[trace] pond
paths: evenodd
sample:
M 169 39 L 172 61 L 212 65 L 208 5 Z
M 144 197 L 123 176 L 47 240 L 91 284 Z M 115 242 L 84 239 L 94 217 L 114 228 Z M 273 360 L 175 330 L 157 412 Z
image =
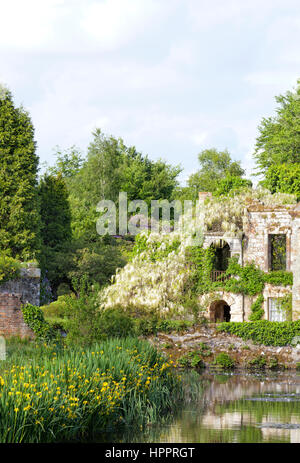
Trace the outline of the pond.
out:
M 300 376 L 295 373 L 259 374 L 252 374 L 244 372 L 223 374 L 204 373 L 198 376 L 201 393 L 189 400 L 187 404 L 166 420 L 164 424 L 148 426 L 146 430 L 138 434 L 134 434 L 128 430 L 121 435 L 106 435 L 105 442 L 195 443 L 300 443 Z

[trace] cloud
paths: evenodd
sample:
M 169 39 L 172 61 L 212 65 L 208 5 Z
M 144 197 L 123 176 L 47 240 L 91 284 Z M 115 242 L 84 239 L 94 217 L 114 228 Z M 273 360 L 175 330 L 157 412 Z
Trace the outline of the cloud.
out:
M 164 8 L 161 1 L 155 0 L 103 0 L 90 4 L 86 9 L 81 24 L 81 26 L 88 36 L 100 46 L 104 50 L 112 50 L 121 46 L 125 46 L 130 40 L 135 39 L 140 35 L 144 33 L 147 27 L 151 27 L 151 24 L 161 17 Z
M 9 0 L 11 1 L 1 0 L 0 3 L 0 48 L 7 50 L 11 49 L 26 50 L 31 50 L 41 48 L 52 38 L 54 23 L 60 13 L 60 8 L 65 3 L 61 0 L 45 0 L 41 1 L 37 0 Z

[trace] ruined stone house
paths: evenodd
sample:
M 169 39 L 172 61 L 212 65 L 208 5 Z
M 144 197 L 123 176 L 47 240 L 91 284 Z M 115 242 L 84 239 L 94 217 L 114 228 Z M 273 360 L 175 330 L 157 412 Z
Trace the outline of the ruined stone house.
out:
M 216 265 L 211 277 L 214 281 L 221 278 L 226 269 L 229 257 L 236 256 L 240 265 L 253 261 L 264 273 L 273 270 L 285 270 L 293 273 L 293 286 L 277 286 L 266 284 L 263 293 L 264 300 L 263 305 L 264 314 L 263 318 L 272 321 L 285 321 L 287 316 L 280 306 L 280 302 L 288 293 L 292 294 L 292 320 L 300 319 L 300 203 L 283 206 L 267 206 L 257 203 L 246 205 L 247 223 L 240 238 L 236 236 L 225 236 L 220 232 L 205 232 L 203 248 L 214 246 L 216 250 Z M 211 293 L 206 315 L 211 321 L 234 321 L 239 322 L 248 321 L 251 313 L 251 307 L 256 297 L 222 291 Z M 274 243 L 280 243 L 281 255 L 278 263 L 278 256 L 274 255 Z M 199 198 L 201 202 L 210 193 L 200 193 Z M 276 258 L 276 269 L 274 266 Z

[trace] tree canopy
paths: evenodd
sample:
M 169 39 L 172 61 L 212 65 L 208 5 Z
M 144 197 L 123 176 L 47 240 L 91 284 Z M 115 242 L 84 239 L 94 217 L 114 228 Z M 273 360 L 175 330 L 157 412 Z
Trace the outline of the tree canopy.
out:
M 34 129 L 29 114 L 21 107 L 15 107 L 11 92 L 4 87 L 0 87 L 0 206 L 0 248 L 15 257 L 25 260 L 36 257 L 40 248 L 39 229 L 40 224 L 37 191 L 37 174 L 39 158 L 36 154 L 36 144 L 34 138 Z
M 198 158 L 201 168 L 196 172 L 190 176 L 187 182 L 187 187 L 182 189 L 181 193 L 185 200 L 186 199 L 196 200 L 198 197 L 198 192 L 200 191 L 215 192 L 217 189 L 221 180 L 228 176 L 241 178 L 245 173 L 244 169 L 240 166 L 240 161 L 233 161 L 230 154 L 227 150 L 219 151 L 214 148 L 206 149 L 199 153 Z
M 275 96 L 278 106 L 274 117 L 263 118 L 259 128 L 259 136 L 257 137 L 254 155 L 256 161 L 258 173 L 265 174 L 270 167 L 274 165 L 278 165 L 283 163 L 288 164 L 300 163 L 300 81 L 298 81 L 298 86 L 296 90 L 292 92 L 288 92 L 284 95 Z

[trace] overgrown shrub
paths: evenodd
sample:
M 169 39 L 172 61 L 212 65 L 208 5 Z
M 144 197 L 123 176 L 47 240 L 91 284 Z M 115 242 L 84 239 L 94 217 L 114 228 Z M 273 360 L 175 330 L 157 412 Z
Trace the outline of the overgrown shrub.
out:
M 261 321 L 249 322 L 240 322 L 222 323 L 217 326 L 217 330 L 218 330 L 233 334 L 240 337 L 244 340 L 249 340 L 249 339 L 258 344 L 277 346 L 281 346 L 290 345 L 294 337 L 300 335 L 300 320 L 292 322 L 273 322 L 266 320 L 259 320 Z
M 44 319 L 44 315 L 41 309 L 37 306 L 28 303 L 21 308 L 23 315 L 25 323 L 30 327 L 35 334 L 36 338 L 41 340 L 45 340 L 49 341 L 54 339 L 56 337 L 55 332 L 48 322 Z
M 233 369 L 235 366 L 234 360 L 227 354 L 225 353 L 219 353 L 215 358 L 213 362 L 213 365 L 215 365 L 223 369 Z
M 178 363 L 183 367 L 187 367 L 200 369 L 205 368 L 205 365 L 202 358 L 200 353 L 199 352 L 195 350 L 188 353 L 182 356 L 178 359 Z
M 248 361 L 248 367 L 256 369 L 264 369 L 266 366 L 267 362 L 265 357 L 261 355 L 258 356 Z

